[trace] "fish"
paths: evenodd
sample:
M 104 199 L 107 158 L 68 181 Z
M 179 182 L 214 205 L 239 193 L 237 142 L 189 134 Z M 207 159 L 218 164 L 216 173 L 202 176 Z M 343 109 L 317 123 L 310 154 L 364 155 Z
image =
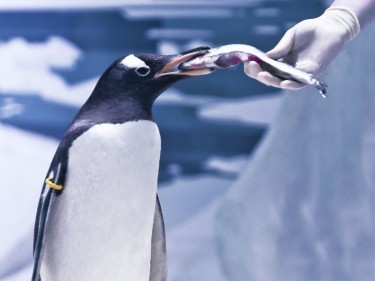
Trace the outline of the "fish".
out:
M 295 81 L 307 85 L 315 86 L 324 99 L 327 95 L 327 84 L 313 77 L 313 75 L 302 70 L 296 68 L 286 63 L 269 58 L 264 52 L 250 45 L 240 44 L 229 44 L 214 48 L 209 49 L 205 54 L 196 56 L 179 65 L 179 70 L 193 70 L 201 68 L 219 69 L 223 69 L 245 62 L 255 61 L 266 71 L 275 76 L 281 79 L 285 79 Z

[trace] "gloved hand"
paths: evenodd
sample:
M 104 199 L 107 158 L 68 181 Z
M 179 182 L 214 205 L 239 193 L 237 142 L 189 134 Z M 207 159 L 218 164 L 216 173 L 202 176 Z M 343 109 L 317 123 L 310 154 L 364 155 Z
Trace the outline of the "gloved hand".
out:
M 344 7 L 333 7 L 326 10 L 324 14 L 317 18 L 305 20 L 299 23 L 287 31 L 278 44 L 266 54 L 271 58 L 280 60 L 309 73 L 316 77 L 323 73 L 332 60 L 336 57 L 345 44 L 346 44 L 356 37 L 360 30 L 360 26 L 356 15 L 348 9 Z M 267 85 L 281 88 L 294 89 L 298 89 L 306 85 L 293 81 L 280 79 L 263 70 L 258 63 L 252 61 L 244 63 L 244 70 L 247 75 L 260 81 Z

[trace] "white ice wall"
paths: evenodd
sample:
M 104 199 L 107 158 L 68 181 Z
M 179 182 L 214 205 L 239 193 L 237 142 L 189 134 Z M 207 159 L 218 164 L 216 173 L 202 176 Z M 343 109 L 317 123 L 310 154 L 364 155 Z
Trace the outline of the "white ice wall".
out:
M 217 216 L 218 248 L 223 269 L 229 281 L 316 281 L 351 280 L 362 281 L 375 280 L 375 53 L 375 24 L 361 34 L 335 61 L 322 79 L 329 84 L 327 99 L 323 99 L 310 87 L 299 92 L 287 92 L 277 119 L 239 180 L 228 194 L 220 208 Z

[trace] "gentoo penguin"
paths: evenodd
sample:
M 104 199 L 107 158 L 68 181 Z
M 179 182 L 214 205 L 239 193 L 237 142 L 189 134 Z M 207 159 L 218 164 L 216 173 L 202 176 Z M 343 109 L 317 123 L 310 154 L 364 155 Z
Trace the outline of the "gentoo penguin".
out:
M 82 107 L 72 122 L 60 144 L 49 168 L 38 206 L 34 237 L 34 265 L 32 281 L 166 281 L 166 254 L 163 218 L 156 191 L 160 152 L 160 137 L 158 129 L 152 118 L 152 107 L 155 100 L 163 91 L 175 82 L 185 77 L 210 73 L 211 69 L 201 69 L 185 71 L 173 70 L 180 64 L 196 56 L 207 52 L 208 48 L 203 47 L 177 55 L 164 56 L 148 54 L 130 55 L 116 60 L 102 75 L 88 100 Z

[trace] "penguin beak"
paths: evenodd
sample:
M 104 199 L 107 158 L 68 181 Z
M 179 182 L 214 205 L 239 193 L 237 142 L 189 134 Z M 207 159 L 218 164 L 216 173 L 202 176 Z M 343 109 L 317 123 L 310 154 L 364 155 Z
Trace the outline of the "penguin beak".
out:
M 197 76 L 208 74 L 214 71 L 216 69 L 210 68 L 204 68 L 184 70 L 179 70 L 178 67 L 181 64 L 197 56 L 199 56 L 207 53 L 210 48 L 208 47 L 200 47 L 202 48 L 197 48 L 190 51 L 185 52 L 176 56 L 172 57 L 172 61 L 171 61 L 164 66 L 160 71 L 156 73 L 154 77 L 157 78 L 162 76 L 173 75 Z

